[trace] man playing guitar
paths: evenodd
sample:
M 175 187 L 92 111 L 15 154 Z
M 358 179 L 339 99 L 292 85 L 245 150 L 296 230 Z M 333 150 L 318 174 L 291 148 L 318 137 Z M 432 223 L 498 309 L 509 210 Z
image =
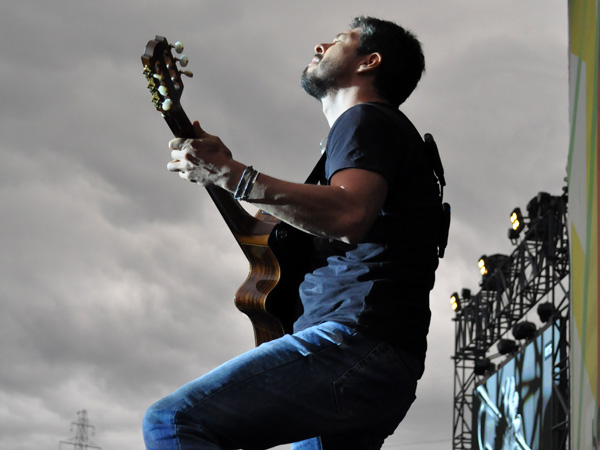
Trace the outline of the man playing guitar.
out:
M 329 43 L 317 44 L 314 57 L 302 74 L 302 86 L 306 92 L 320 101 L 329 126 L 321 184 L 297 184 L 270 177 L 235 159 L 218 137 L 206 133 L 197 122 L 193 123 L 195 138 L 178 137 L 169 142 L 172 160 L 167 168 L 185 179 L 206 186 L 216 186 L 257 207 L 272 216 L 314 237 L 316 251 L 313 265 L 298 288 L 302 306 L 291 333 L 262 344 L 184 386 L 148 408 L 144 421 L 144 438 L 148 449 L 262 449 L 294 441 L 293 449 L 380 449 L 385 438 L 395 430 L 414 400 L 417 382 L 423 373 L 427 334 L 430 320 L 429 297 L 443 244 L 440 178 L 421 135 L 398 108 L 414 90 L 425 68 L 421 45 L 414 35 L 394 23 L 361 16 Z

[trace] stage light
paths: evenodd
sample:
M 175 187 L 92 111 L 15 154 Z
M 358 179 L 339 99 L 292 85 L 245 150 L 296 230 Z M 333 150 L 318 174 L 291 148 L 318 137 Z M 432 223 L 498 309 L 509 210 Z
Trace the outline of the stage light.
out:
M 508 236 L 511 241 L 515 244 L 519 237 L 522 230 L 524 229 L 525 225 L 524 219 L 521 210 L 517 206 L 512 212 L 510 216 L 511 227 L 508 231 Z
M 482 358 L 475 360 L 474 373 L 477 375 L 484 375 L 489 372 L 495 370 L 495 365 L 491 362 L 489 358 Z
M 529 202 L 527 206 L 529 221 L 527 235 L 527 240 L 543 242 L 548 238 L 549 228 L 550 212 L 555 206 L 557 197 L 553 197 L 549 193 L 541 192 Z
M 509 257 L 505 255 L 497 254 L 489 256 L 484 255 L 479 259 L 478 264 L 479 269 L 482 276 L 482 289 L 487 290 L 496 290 L 501 289 L 502 283 L 490 283 L 491 279 L 494 278 L 496 271 L 501 271 L 504 277 L 508 277 L 510 268 L 508 263 Z
M 519 237 L 520 233 L 510 228 L 508 231 L 508 238 L 514 243 L 512 244 L 516 244 Z
M 500 339 L 498 342 L 497 349 L 498 347 L 498 352 L 503 355 L 510 354 L 515 352 L 518 350 L 518 346 L 516 342 L 514 340 L 506 339 Z
M 531 199 L 527 206 L 528 215 L 531 220 L 542 217 L 549 209 L 553 198 L 550 194 L 543 192 L 539 192 L 538 195 Z
M 512 225 L 512 229 L 516 232 L 519 233 L 523 230 L 524 226 L 524 219 L 522 214 L 520 208 L 516 207 L 511 214 L 510 219 Z
M 462 308 L 461 301 L 457 293 L 456 292 L 451 295 L 450 300 L 451 307 L 453 311 L 457 312 L 461 310 Z
M 471 298 L 471 291 L 466 288 L 462 288 L 460 296 L 457 291 L 453 293 L 450 297 L 450 301 L 451 307 L 453 311 L 457 312 L 461 311 L 463 306 L 463 302 L 469 301 Z
M 524 339 L 528 340 L 532 339 L 535 335 L 536 331 L 536 327 L 534 323 L 526 321 L 521 322 L 513 326 L 512 332 L 515 339 L 520 340 Z
M 479 258 L 478 265 L 481 275 L 484 276 L 488 274 L 488 269 L 486 265 L 487 258 L 486 254 Z
M 556 311 L 552 303 L 548 302 L 544 303 L 543 303 L 538 306 L 537 311 L 541 321 L 544 323 L 548 322 L 552 316 L 553 316 Z

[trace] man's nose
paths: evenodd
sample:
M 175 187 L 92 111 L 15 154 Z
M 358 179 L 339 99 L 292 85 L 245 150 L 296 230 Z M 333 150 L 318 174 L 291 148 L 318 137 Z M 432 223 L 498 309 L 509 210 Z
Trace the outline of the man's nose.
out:
M 314 49 L 317 54 L 324 54 L 327 50 L 332 44 L 322 43 L 318 44 L 317 44 Z

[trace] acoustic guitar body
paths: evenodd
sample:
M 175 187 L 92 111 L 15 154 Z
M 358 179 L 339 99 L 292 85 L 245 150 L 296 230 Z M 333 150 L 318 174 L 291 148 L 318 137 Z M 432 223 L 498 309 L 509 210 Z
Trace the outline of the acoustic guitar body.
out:
M 249 275 L 237 292 L 235 298 L 235 306 L 248 316 L 253 326 L 256 345 L 282 336 L 293 331 L 293 324 L 302 312 L 298 288 L 309 268 L 312 240 L 312 236 L 295 229 L 282 222 L 275 222 L 271 233 L 251 239 L 236 237 L 250 265 Z M 269 223 L 270 217 L 258 212 L 263 221 Z

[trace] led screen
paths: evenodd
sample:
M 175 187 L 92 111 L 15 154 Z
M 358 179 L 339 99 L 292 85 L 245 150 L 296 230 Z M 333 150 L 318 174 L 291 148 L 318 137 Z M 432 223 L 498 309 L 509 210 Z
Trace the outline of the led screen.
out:
M 552 443 L 553 405 L 553 384 L 558 383 L 558 375 L 553 377 L 555 362 L 560 360 L 559 342 L 560 334 L 559 323 L 557 322 L 540 333 L 518 353 L 502 364 L 499 369 L 475 387 L 473 406 L 474 432 L 473 436 L 474 440 L 472 448 L 482 450 L 550 450 L 554 447 Z

